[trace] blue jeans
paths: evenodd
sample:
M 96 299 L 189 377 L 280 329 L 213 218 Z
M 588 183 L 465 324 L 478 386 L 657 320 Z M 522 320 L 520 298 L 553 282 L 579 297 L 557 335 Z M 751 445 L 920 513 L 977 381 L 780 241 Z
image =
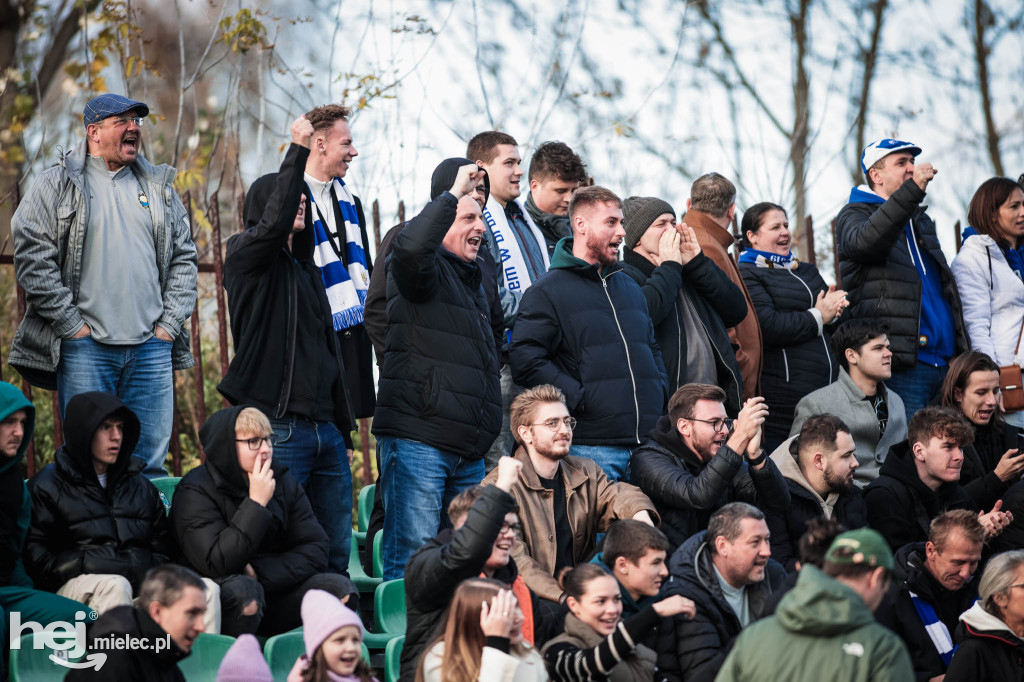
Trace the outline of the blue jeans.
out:
M 167 455 L 173 420 L 173 380 L 171 354 L 173 343 L 153 337 L 143 343 L 134 345 L 116 345 L 102 344 L 87 336 L 76 339 L 63 339 L 61 346 L 61 355 L 57 370 L 58 395 L 60 414 L 63 421 L 66 404 L 75 395 L 91 391 L 100 391 L 117 395 L 140 420 L 141 434 L 133 454 L 147 463 L 143 473 L 150 478 L 165 477 L 167 473 L 163 466 Z
M 274 445 L 274 459 L 288 466 L 289 472 L 303 487 L 316 517 L 327 534 L 330 546 L 328 572 L 347 575 L 352 529 L 353 487 L 344 436 L 332 422 L 318 422 L 292 416 L 270 420 L 278 442 Z
M 419 442 L 384 436 L 377 439 L 377 451 L 380 458 L 382 495 L 385 512 L 383 551 L 383 579 L 390 580 L 402 578 L 408 558 L 428 540 L 434 538 L 441 528 L 450 525 L 447 515 L 448 504 L 459 493 L 480 483 L 485 474 L 483 460 L 468 460 Z
M 590 459 L 598 464 L 610 480 L 628 482 L 629 478 L 629 463 L 631 450 L 625 447 L 607 446 L 572 445 L 570 452 L 572 456 Z
M 893 372 L 891 378 L 885 381 L 887 389 L 896 393 L 903 400 L 908 424 L 911 418 L 919 409 L 928 406 L 939 390 L 948 370 L 948 366 L 936 367 L 919 361 L 912 369 Z

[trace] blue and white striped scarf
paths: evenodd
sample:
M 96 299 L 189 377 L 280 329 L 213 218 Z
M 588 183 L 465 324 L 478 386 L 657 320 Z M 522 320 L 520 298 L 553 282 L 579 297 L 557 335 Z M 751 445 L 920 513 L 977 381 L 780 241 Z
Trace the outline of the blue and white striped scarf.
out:
M 949 665 L 957 648 L 953 643 L 948 629 L 945 624 L 940 621 L 932 604 L 910 590 L 909 595 L 923 625 L 937 652 L 947 667 Z
M 345 239 L 344 250 L 348 265 L 347 270 L 332 245 L 321 209 L 313 199 L 313 191 L 309 192 L 312 214 L 315 245 L 314 250 L 314 262 L 320 269 L 333 319 L 333 326 L 336 331 L 364 323 L 364 307 L 369 281 L 365 254 L 362 244 L 360 225 L 354 197 L 341 178 L 334 178 L 332 182 L 341 215 L 345 223 Z M 323 210 L 333 210 L 325 206 Z

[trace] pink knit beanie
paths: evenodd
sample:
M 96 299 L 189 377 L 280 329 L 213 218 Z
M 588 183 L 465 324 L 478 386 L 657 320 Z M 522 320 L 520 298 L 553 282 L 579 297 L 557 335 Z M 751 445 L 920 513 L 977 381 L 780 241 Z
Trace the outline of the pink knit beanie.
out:
M 261 650 L 259 642 L 256 637 L 250 634 L 241 634 L 229 649 L 221 662 L 217 672 L 216 682 L 273 682 L 272 674 Z
M 312 661 L 315 652 L 326 639 L 339 629 L 346 626 L 357 626 L 362 634 L 366 633 L 358 615 L 342 603 L 339 598 L 323 590 L 312 589 L 307 591 L 303 597 L 301 609 L 306 656 Z

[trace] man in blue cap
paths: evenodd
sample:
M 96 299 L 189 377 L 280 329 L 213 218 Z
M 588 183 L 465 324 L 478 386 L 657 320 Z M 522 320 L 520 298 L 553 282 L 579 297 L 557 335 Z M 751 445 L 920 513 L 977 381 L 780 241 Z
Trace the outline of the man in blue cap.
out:
M 11 220 L 16 276 L 26 295 L 27 309 L 13 342 L 9 363 L 34 385 L 58 391 L 61 416 L 70 397 L 88 391 L 113 392 L 139 417 L 142 433 L 133 454 L 146 462 L 145 474 L 151 478 L 167 475 L 163 468 L 171 432 L 173 408 L 173 370 L 192 366 L 187 323 L 196 302 L 197 256 L 184 206 L 172 187 L 176 169 L 153 165 L 140 154 L 142 125 L 149 112 L 147 104 L 109 93 L 90 100 L 83 111 L 86 140 L 37 177 Z
M 886 385 L 903 399 L 907 418 L 929 403 L 944 379 L 950 358 L 969 349 L 957 288 L 936 235 L 935 225 L 923 204 L 928 186 L 938 172 L 930 163 L 914 163 L 922 149 L 910 143 L 889 138 L 870 143 L 862 152 L 861 166 L 868 184 L 853 188 L 848 203 L 835 219 L 842 284 L 850 299 L 849 318 L 876 318 L 889 324 L 888 336 L 892 352 L 892 374 Z

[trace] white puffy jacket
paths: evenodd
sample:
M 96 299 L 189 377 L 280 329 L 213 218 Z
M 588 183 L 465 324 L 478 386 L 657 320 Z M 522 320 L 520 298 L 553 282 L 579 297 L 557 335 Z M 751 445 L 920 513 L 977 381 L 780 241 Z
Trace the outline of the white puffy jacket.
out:
M 972 348 L 988 354 L 999 366 L 1014 364 L 1024 366 L 1024 343 L 1015 358 L 1014 353 L 1024 313 L 1024 283 L 1011 269 L 999 247 L 990 236 L 975 234 L 965 240 L 951 267 L 960 294 L 963 314 Z

